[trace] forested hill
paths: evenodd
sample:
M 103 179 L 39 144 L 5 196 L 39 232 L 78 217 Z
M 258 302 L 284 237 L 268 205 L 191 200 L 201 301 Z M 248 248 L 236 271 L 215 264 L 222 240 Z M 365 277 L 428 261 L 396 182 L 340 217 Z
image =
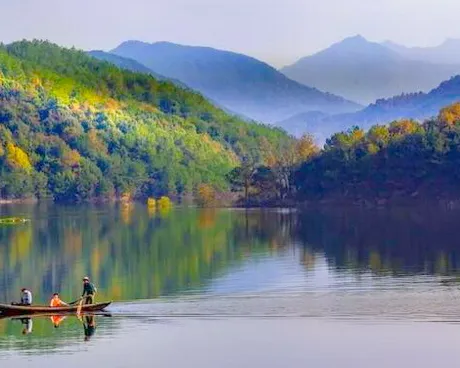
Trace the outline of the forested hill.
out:
M 327 142 L 321 153 L 304 163 L 296 174 L 297 200 L 329 200 L 339 202 L 355 201 L 359 202 L 376 203 L 438 200 L 457 201 L 460 196 L 459 184 L 460 174 L 460 103 L 456 103 L 441 110 L 438 116 L 421 123 L 411 120 L 399 120 L 386 125 L 375 125 L 366 132 L 356 127 L 348 131 L 334 134 Z
M 258 124 L 247 123 L 229 115 L 214 106 L 200 95 L 179 87 L 167 81 L 159 81 L 148 75 L 123 70 L 107 62 L 97 60 L 81 51 L 63 48 L 43 41 L 21 42 L 0 46 L 0 193 L 2 198 L 52 195 L 57 200 L 74 201 L 125 194 L 143 196 L 192 192 L 200 183 L 207 183 L 219 189 L 226 189 L 225 175 L 244 157 L 263 162 L 263 156 L 277 151 L 281 145 L 289 144 L 290 138 L 282 131 Z

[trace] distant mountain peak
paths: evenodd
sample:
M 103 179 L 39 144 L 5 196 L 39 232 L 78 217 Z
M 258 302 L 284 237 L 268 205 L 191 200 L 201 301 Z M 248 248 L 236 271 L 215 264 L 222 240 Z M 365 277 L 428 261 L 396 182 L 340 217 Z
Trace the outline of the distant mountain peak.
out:
M 460 42 L 453 40 L 449 41 L 452 46 L 448 46 L 433 48 L 408 48 L 390 41 L 380 43 L 369 41 L 360 35 L 356 35 L 345 39 L 313 55 L 305 57 L 293 64 L 282 69 L 283 73 L 290 78 L 304 84 L 328 91 L 352 100 L 367 104 L 378 99 L 416 90 L 428 91 L 437 85 L 440 81 L 460 72 L 460 62 L 455 64 L 455 60 L 460 60 Z M 429 57 L 433 52 L 437 55 Z
M 338 44 L 350 43 L 359 44 L 369 43 L 370 41 L 369 42 L 366 38 L 359 34 L 356 35 L 344 38 L 343 40 L 338 42 Z
M 161 75 L 179 80 L 199 92 L 219 105 L 237 113 L 259 121 L 274 123 L 297 113 L 314 110 L 331 111 L 354 111 L 358 109 L 359 105 L 332 94 L 322 92 L 315 88 L 309 87 L 289 79 L 267 63 L 243 54 L 209 47 L 180 45 L 168 42 L 157 42 L 149 44 L 144 42 L 134 41 L 126 41 L 112 51 L 112 53 L 135 60 Z
M 375 42 L 370 41 L 358 34 L 344 39 L 331 45 L 331 46 L 315 54 L 302 59 L 300 61 L 314 57 L 336 58 L 349 57 L 354 58 L 358 56 L 371 60 L 386 58 L 384 59 L 396 59 L 400 57 L 397 52 L 396 52 L 391 48 Z

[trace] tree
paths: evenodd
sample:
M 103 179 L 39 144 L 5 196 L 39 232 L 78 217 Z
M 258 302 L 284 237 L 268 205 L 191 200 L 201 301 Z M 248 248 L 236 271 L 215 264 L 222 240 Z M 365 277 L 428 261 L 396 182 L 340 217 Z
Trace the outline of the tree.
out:
M 261 195 L 266 198 L 275 197 L 275 199 L 278 195 L 277 190 L 278 192 L 277 182 L 275 174 L 271 168 L 266 166 L 259 166 L 256 171 L 253 178 L 253 186 L 257 191 L 259 196 Z
M 202 207 L 208 207 L 214 205 L 216 198 L 216 194 L 214 188 L 208 184 L 200 184 L 197 189 L 197 203 Z
M 22 169 L 27 172 L 30 172 L 32 168 L 29 158 L 26 152 L 25 152 L 20 148 L 16 146 L 12 143 L 8 141 L 6 148 L 6 152 L 7 150 L 6 156 L 7 162 L 11 168 L 15 168 Z
M 439 114 L 438 117 L 438 121 L 449 126 L 451 126 L 460 121 L 460 103 L 456 103 L 442 109 Z
M 296 143 L 296 150 L 297 158 L 296 156 L 297 163 L 301 163 L 307 161 L 313 157 L 314 155 L 318 154 L 319 150 L 318 146 L 314 143 L 314 137 L 310 134 L 304 134 Z
M 239 191 L 244 190 L 244 198 L 246 203 L 248 203 L 249 197 L 249 191 L 252 183 L 253 177 L 257 169 L 255 164 L 250 160 L 246 158 L 243 161 L 241 166 L 237 167 L 230 172 L 227 177 L 231 185 L 233 191 Z

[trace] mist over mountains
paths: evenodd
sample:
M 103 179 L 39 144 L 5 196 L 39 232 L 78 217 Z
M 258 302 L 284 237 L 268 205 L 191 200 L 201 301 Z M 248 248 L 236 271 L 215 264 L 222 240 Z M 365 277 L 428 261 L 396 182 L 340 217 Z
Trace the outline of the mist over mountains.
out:
M 460 64 L 460 40 L 456 39 L 446 39 L 443 43 L 437 46 L 429 47 L 407 47 L 390 41 L 386 41 L 381 44 L 395 51 L 406 58 L 409 59 L 442 64 Z
M 387 42 L 383 44 L 368 41 L 361 36 L 354 36 L 334 44 L 328 48 L 313 55 L 305 57 L 293 64 L 280 69 L 286 76 L 301 83 L 340 95 L 363 104 L 369 104 L 378 99 L 401 94 L 421 91 L 426 92 L 437 86 L 440 82 L 460 73 L 460 62 L 454 64 L 454 53 L 447 51 L 456 48 L 452 45 L 429 49 L 411 49 Z M 460 43 L 459 41 L 458 54 L 460 61 Z M 424 54 L 428 55 L 425 59 Z
M 168 80 L 199 92 L 212 102 L 229 112 L 244 118 L 274 124 L 297 136 L 306 132 L 313 133 L 321 143 L 333 132 L 347 129 L 353 125 L 368 126 L 375 123 L 384 123 L 401 118 L 423 119 L 435 114 L 442 106 L 460 100 L 460 84 L 457 76 L 460 72 L 460 40 L 448 40 L 439 46 L 424 48 L 410 48 L 388 41 L 381 43 L 371 42 L 360 36 L 346 38 L 346 39 L 279 71 L 265 63 L 245 55 L 206 47 L 186 46 L 166 42 L 148 43 L 137 41 L 125 41 L 110 52 L 94 51 L 89 54 L 95 57 L 110 62 L 122 68 L 151 75 L 160 80 Z M 361 105 L 351 100 L 360 101 Z
M 296 132 L 306 131 L 313 134 L 320 143 L 324 142 L 328 137 L 337 132 L 344 131 L 354 126 L 358 126 L 362 128 L 367 129 L 373 125 L 378 124 L 386 124 L 393 121 L 401 119 L 408 119 L 423 120 L 437 115 L 440 109 L 455 102 L 460 101 L 460 76 L 455 76 L 448 80 L 443 82 L 436 88 L 427 93 L 422 92 L 407 94 L 403 94 L 386 99 L 381 99 L 361 110 L 357 112 L 332 115 L 321 113 L 314 114 L 310 113 L 304 113 L 295 115 L 280 123 L 280 125 L 290 125 Z
M 338 113 L 354 111 L 360 108 L 359 105 L 329 93 L 325 93 L 291 80 L 275 69 L 267 64 L 248 56 L 231 52 L 204 47 L 196 47 L 179 45 L 165 42 L 150 44 L 137 41 L 127 41 L 110 52 L 116 55 L 132 59 L 143 64 L 155 72 L 170 78 L 177 79 L 214 101 L 230 110 L 255 120 L 272 123 L 282 120 L 297 113 L 316 110 Z

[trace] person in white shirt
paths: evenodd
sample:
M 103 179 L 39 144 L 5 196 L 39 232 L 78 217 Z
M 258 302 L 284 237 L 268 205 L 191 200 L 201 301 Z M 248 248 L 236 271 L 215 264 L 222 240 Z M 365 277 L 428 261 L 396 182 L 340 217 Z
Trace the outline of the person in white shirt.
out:
M 30 306 L 32 303 L 32 295 L 31 291 L 26 288 L 22 288 L 21 293 L 22 291 L 21 300 L 21 305 Z

